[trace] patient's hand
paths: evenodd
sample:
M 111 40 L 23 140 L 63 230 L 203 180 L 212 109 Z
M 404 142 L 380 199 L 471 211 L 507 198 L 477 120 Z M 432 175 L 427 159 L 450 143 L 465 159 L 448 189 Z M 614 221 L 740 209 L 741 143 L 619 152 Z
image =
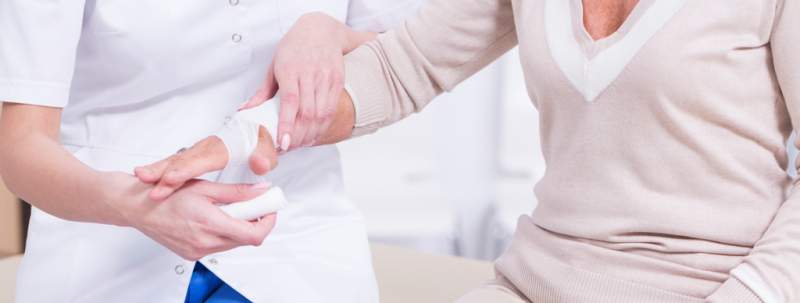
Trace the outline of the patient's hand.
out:
M 149 198 L 158 201 L 165 199 L 188 181 L 209 172 L 217 171 L 225 168 L 229 160 L 228 150 L 222 140 L 215 136 L 210 136 L 196 143 L 191 147 L 181 152 L 175 154 L 163 160 L 147 165 L 135 168 L 135 174 L 143 183 L 158 184 L 149 192 Z M 249 159 L 249 166 L 256 175 L 263 175 L 277 166 L 277 155 L 271 135 L 264 127 L 260 125 L 258 133 L 258 142 L 255 149 Z

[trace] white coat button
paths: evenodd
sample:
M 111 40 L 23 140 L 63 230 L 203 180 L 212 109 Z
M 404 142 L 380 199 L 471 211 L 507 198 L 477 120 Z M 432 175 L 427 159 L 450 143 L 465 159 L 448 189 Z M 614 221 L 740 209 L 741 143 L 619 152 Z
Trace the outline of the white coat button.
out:
M 210 260 L 209 258 L 209 263 L 212 265 L 216 265 L 218 264 L 218 260 L 215 258 L 211 258 Z
M 237 43 L 241 42 L 242 38 L 242 36 L 240 34 L 236 33 L 232 35 L 231 38 L 233 42 Z
M 239 0 L 229 0 L 229 4 L 232 6 L 235 6 L 239 4 Z
M 185 272 L 185 269 L 183 265 L 179 265 L 175 266 L 174 270 L 176 274 L 181 275 Z

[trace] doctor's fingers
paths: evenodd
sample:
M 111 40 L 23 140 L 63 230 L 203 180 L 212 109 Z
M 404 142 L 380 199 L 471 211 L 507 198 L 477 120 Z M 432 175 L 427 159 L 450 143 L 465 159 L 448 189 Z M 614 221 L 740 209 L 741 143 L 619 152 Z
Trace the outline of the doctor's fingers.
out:
M 300 100 L 297 120 L 296 120 L 292 137 L 293 139 L 291 146 L 293 148 L 304 147 L 308 145 L 311 138 L 316 131 L 316 101 L 316 86 L 318 83 L 316 79 L 316 75 L 307 75 L 300 80 Z
M 173 155 L 167 158 L 148 165 L 137 167 L 134 169 L 134 173 L 137 178 L 143 183 L 152 184 L 158 182 L 163 174 L 164 171 L 169 164 L 172 159 L 175 155 Z
M 331 91 L 336 89 L 340 85 L 341 78 L 340 73 L 332 70 L 326 70 L 317 76 L 314 95 L 314 115 L 308 130 L 303 141 L 302 146 L 307 147 L 313 146 L 318 140 L 320 136 L 327 128 L 328 121 L 332 119 L 335 107 L 332 103 Z
M 299 86 L 298 79 L 295 77 L 289 76 L 283 79 L 279 75 L 278 80 L 281 87 L 279 91 L 281 103 L 280 108 L 278 130 L 278 140 L 281 151 L 288 151 L 293 142 L 292 134 L 294 130 L 296 118 L 297 118 L 300 100 Z
M 306 147 L 313 146 L 320 138 L 321 134 L 325 132 L 335 113 L 339 95 L 343 87 L 344 75 L 341 55 L 337 53 L 337 55 L 322 61 L 316 71 L 303 74 L 307 77 L 301 79 L 299 113 L 295 126 L 295 131 L 298 135 L 293 135 L 293 147 Z M 299 140 L 294 136 L 303 136 Z
M 212 202 L 226 204 L 251 200 L 265 193 L 270 186 L 270 183 L 242 184 L 226 184 L 207 181 L 199 180 L 190 184 L 187 189 L 193 191 L 206 197 Z
M 158 201 L 163 200 L 188 181 L 209 172 L 219 170 L 225 167 L 228 161 L 228 152 L 222 141 L 217 136 L 211 136 L 198 142 L 190 148 L 184 151 L 174 155 L 165 160 L 164 163 L 157 163 L 151 166 L 146 166 L 145 169 L 150 171 L 154 174 L 160 176 L 158 183 L 151 191 L 149 197 L 154 200 Z
M 237 247 L 249 245 L 259 246 L 274 227 L 276 219 L 275 214 L 267 215 L 257 222 L 249 222 L 233 218 L 214 205 L 195 205 L 194 215 L 186 218 L 188 226 L 192 226 L 188 234 L 184 233 L 171 237 L 172 247 L 175 247 L 174 251 L 183 257 L 190 260 L 196 260 L 211 254 L 229 250 Z
M 248 245 L 217 235 L 217 233 L 207 233 L 209 234 L 199 235 L 192 238 L 184 238 L 180 240 L 184 242 L 174 251 L 185 259 L 192 261 L 197 261 L 208 255 L 232 249 L 239 246 Z
M 172 250 L 184 258 L 191 261 L 197 261 L 209 255 L 226 251 L 239 247 L 249 245 L 257 246 L 264 240 L 256 241 L 256 236 L 250 236 L 253 238 L 246 241 L 243 239 L 239 240 L 230 238 L 222 235 L 217 232 L 211 231 L 205 234 L 196 236 L 192 238 L 184 238 L 179 241 L 185 242 L 175 246 L 180 247 Z
M 233 218 L 229 216 L 225 215 L 226 219 L 215 221 L 211 221 L 210 226 L 221 236 L 232 240 L 237 246 L 246 245 L 260 246 L 276 224 L 276 214 L 273 213 L 263 217 L 258 221 L 249 222 Z
M 263 175 L 272 170 L 278 165 L 278 161 L 276 148 L 273 143 L 273 139 L 270 133 L 263 126 L 259 126 L 258 137 L 258 142 L 254 150 L 249 159 L 250 168 L 256 175 Z
M 317 115 L 319 128 L 312 144 L 315 144 L 323 139 L 322 138 L 329 128 L 332 123 L 337 111 L 339 99 L 344 91 L 344 81 L 343 76 L 338 76 L 332 75 L 330 86 L 330 90 L 328 90 L 324 104 L 317 103 Z

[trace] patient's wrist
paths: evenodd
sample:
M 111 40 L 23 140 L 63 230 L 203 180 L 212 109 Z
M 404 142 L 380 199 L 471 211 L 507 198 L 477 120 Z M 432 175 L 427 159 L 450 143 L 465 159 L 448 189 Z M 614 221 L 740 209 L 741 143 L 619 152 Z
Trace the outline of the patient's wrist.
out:
M 318 141 L 318 145 L 333 144 L 350 138 L 352 135 L 355 123 L 355 108 L 353 100 L 347 90 L 343 90 L 338 104 L 336 113 L 332 122 L 327 130 L 325 130 L 320 141 Z

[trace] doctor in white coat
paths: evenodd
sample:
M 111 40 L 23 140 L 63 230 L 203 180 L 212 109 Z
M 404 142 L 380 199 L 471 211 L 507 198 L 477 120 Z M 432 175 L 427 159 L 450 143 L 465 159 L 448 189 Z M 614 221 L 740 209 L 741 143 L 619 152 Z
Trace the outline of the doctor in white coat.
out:
M 17 302 L 184 302 L 196 260 L 247 300 L 255 302 L 376 302 L 378 297 L 362 217 L 344 195 L 337 149 L 332 146 L 299 148 L 311 144 L 296 133 L 291 152 L 281 155 L 278 166 L 267 161 L 268 179 L 283 189 L 290 203 L 277 217 L 270 215 L 257 222 L 238 221 L 223 214 L 215 204 L 248 200 L 265 192 L 267 184 L 243 185 L 196 181 L 160 193 L 131 175 L 136 167 L 159 160 L 214 133 L 262 84 L 277 43 L 298 17 L 319 10 L 364 31 L 382 31 L 415 10 L 418 0 L 328 0 L 108 1 L 0 0 L 0 100 L 5 102 L 0 127 L 0 169 L 10 189 L 34 206 L 24 258 L 18 275 Z M 340 53 L 316 59 L 336 65 Z M 353 48 L 362 41 L 342 41 Z

